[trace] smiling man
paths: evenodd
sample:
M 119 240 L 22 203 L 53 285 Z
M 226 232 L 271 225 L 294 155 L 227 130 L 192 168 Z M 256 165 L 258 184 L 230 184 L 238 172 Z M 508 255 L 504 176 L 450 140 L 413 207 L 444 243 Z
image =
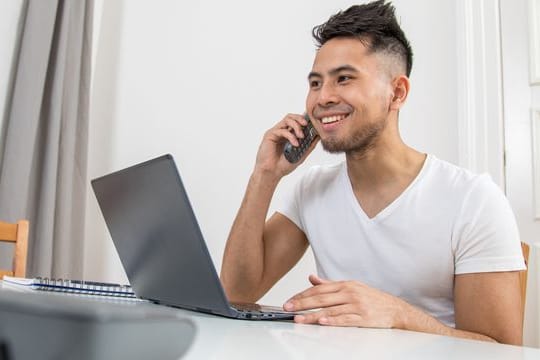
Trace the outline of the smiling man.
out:
M 407 146 L 400 137 L 398 123 L 399 111 L 406 101 L 410 86 L 409 77 L 412 66 L 412 50 L 394 15 L 394 8 L 383 0 L 352 7 L 331 17 L 327 22 L 314 28 L 313 34 L 319 46 L 310 74 L 306 110 L 319 136 L 306 155 L 320 142 L 326 151 L 346 154 L 345 162 L 335 165 L 314 167 L 301 179 L 287 205 L 266 220 L 269 204 L 279 181 L 299 165 L 289 163 L 282 154 L 286 140 L 297 146 L 306 122 L 302 114 L 289 114 L 264 134 L 242 204 L 231 230 L 224 256 L 221 278 L 230 301 L 255 302 L 296 264 L 310 245 L 315 256 L 318 274 L 308 277 L 313 286 L 291 298 L 283 307 L 290 311 L 318 309 L 310 314 L 295 317 L 295 322 L 339 326 L 396 328 L 513 344 L 521 344 L 522 328 L 518 271 L 525 269 L 515 219 L 507 201 L 500 190 L 487 175 L 477 175 Z

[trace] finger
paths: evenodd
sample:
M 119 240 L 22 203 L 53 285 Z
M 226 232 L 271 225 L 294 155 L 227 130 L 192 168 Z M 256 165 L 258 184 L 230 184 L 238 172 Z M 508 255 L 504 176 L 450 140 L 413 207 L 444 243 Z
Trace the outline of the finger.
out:
M 300 323 L 307 323 L 311 324 L 320 323 L 322 318 L 323 319 L 333 318 L 344 314 L 348 314 L 353 313 L 352 308 L 349 304 L 343 304 L 345 305 L 340 305 L 322 309 L 318 311 L 314 312 L 300 314 L 295 316 L 294 321 Z
M 308 157 L 310 153 L 314 150 L 320 139 L 319 136 L 316 136 L 312 142 L 309 147 L 304 153 L 301 158 L 299 162 L 296 163 L 296 166 L 298 166 L 304 162 Z
M 331 307 L 345 304 L 350 302 L 350 298 L 348 294 L 343 292 L 335 292 L 333 293 L 319 294 L 312 296 L 290 301 L 283 306 L 286 311 L 299 311 Z
M 312 274 L 310 275 L 309 276 L 309 281 L 314 285 L 319 285 L 325 283 L 329 283 L 330 281 L 319 277 L 318 275 Z
M 319 294 L 336 292 L 340 290 L 344 287 L 344 282 L 338 282 L 328 281 L 328 282 L 313 286 L 295 295 L 288 300 L 288 302 L 312 296 Z
M 323 316 L 318 319 L 318 323 L 321 325 L 330 326 L 353 327 L 364 327 L 364 320 L 360 314 L 348 313 L 335 316 Z
M 307 125 L 307 121 L 304 116 L 305 115 L 297 114 L 287 114 L 286 118 L 292 119 L 298 123 L 302 126 L 306 126 Z
M 299 138 L 304 138 L 304 136 L 302 128 L 303 126 L 307 125 L 307 121 L 300 115 L 296 114 L 289 114 L 281 121 L 283 122 L 278 123 L 278 127 L 282 128 L 286 128 L 293 131 L 295 135 Z
M 296 136 L 290 131 L 286 129 L 280 128 L 282 129 L 273 129 L 268 133 L 269 139 L 277 143 L 282 142 L 284 138 L 285 139 L 289 141 L 293 146 L 299 146 L 299 142 Z

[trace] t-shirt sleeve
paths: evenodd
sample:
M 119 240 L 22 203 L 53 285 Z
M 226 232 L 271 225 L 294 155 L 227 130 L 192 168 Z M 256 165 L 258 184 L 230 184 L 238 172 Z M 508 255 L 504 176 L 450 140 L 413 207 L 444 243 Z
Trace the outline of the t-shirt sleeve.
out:
M 482 272 L 514 271 L 526 269 L 521 249 L 519 234 L 515 218 L 508 201 L 500 189 L 491 179 L 488 175 L 483 175 L 476 178 L 464 200 L 462 208 L 457 218 L 454 229 L 454 240 L 455 274 Z
M 293 188 L 293 191 L 288 191 L 285 195 L 281 197 L 280 201 L 276 208 L 276 211 L 288 218 L 290 220 L 303 231 L 304 231 L 301 212 L 301 196 L 303 180 L 302 178 L 301 180 L 297 182 Z

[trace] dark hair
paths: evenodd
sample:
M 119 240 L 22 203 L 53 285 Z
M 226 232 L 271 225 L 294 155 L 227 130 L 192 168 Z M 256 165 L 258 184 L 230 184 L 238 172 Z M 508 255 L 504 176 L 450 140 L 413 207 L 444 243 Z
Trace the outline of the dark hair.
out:
M 341 11 L 330 17 L 328 21 L 313 28 L 312 34 L 319 48 L 324 45 L 327 41 L 337 37 L 354 37 L 359 39 L 372 52 L 384 52 L 397 57 L 405 66 L 407 76 L 409 76 L 412 68 L 413 53 L 410 45 L 396 19 L 394 6 L 384 0 L 379 0 L 365 4 L 352 6 L 345 11 Z

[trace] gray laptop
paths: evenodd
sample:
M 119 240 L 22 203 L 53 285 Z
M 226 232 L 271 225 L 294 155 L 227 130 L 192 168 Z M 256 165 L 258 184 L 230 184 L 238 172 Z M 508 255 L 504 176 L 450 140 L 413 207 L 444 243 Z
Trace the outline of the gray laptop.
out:
M 160 304 L 239 319 L 292 319 L 295 314 L 285 311 L 280 307 L 271 307 L 254 304 L 232 304 L 227 300 L 178 171 L 171 155 L 165 155 L 92 180 L 92 186 L 114 244 L 134 292 L 137 296 Z

